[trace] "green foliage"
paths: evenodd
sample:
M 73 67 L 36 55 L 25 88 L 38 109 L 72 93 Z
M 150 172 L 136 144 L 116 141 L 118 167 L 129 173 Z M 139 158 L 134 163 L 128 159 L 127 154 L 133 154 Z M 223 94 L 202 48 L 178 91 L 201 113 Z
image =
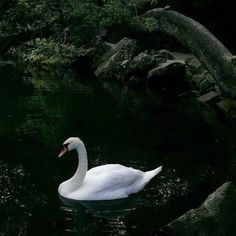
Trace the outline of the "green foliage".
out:
M 142 19 L 140 23 L 143 28 L 144 29 L 150 32 L 151 32 L 157 29 L 157 22 L 154 18 L 150 17 L 146 17 Z
M 120 24 L 132 24 L 135 19 L 134 17 L 138 16 L 138 11 L 146 5 L 150 5 L 150 6 L 158 4 L 158 0 L 127 0 L 129 1 L 121 0 L 106 0 L 103 9 L 104 14 L 103 17 L 104 25 L 107 26 L 115 25 Z
M 104 15 L 103 22 L 104 26 L 109 26 L 115 24 L 126 23 L 129 19 L 131 17 L 131 13 L 130 9 L 125 1 L 117 0 L 109 0 L 105 3 L 103 11 Z
M 15 35 L 21 32 L 33 30 L 41 29 L 47 25 L 54 23 L 56 17 L 48 3 L 48 1 L 44 0 L 33 1 L 29 0 L 18 0 L 14 2 L 14 7 L 11 7 L 2 12 L 1 17 L 0 32 L 1 36 L 4 35 Z
M 102 28 L 101 21 L 102 13 L 101 9 L 94 4 L 93 1 L 89 0 L 66 0 L 68 1 L 64 1 L 63 9 L 63 13 L 64 21 L 66 21 L 70 37 L 70 40 L 74 43 L 81 46 L 81 44 L 92 44 L 90 43 L 96 41 L 96 36 Z
M 96 43 L 100 32 L 107 28 L 114 28 L 118 25 L 122 25 L 126 27 L 134 22 L 140 8 L 146 4 L 152 5 L 156 3 L 156 0 L 64 0 L 9 0 L 8 2 L 0 5 L 0 49 L 6 41 L 22 40 L 23 42 L 17 43 L 8 51 L 8 55 L 16 56 L 20 61 L 28 65 L 45 68 L 48 66 L 65 65 L 69 64 L 82 53 L 87 53 Z M 153 22 L 147 21 L 147 26 L 151 28 Z M 17 37 L 23 33 L 27 33 L 25 37 Z
M 77 48 L 72 44 L 65 44 L 56 42 L 55 40 L 50 38 L 48 39 L 42 39 L 38 38 L 33 41 L 26 42 L 25 44 L 11 50 L 11 54 L 18 56 L 19 59 L 31 67 L 33 66 L 40 67 L 45 69 L 48 66 L 64 66 L 70 64 L 74 59 L 87 53 L 88 53 L 88 50 L 83 48 Z

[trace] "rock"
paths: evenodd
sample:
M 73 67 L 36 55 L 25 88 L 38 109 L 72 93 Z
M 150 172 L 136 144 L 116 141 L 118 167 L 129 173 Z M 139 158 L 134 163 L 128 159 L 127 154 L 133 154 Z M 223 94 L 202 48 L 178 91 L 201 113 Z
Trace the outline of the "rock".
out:
M 197 58 L 193 56 L 194 57 L 190 57 L 185 60 L 186 66 L 186 78 L 187 78 L 189 83 L 192 88 L 199 90 L 201 94 L 207 93 L 208 92 L 215 89 L 215 81 L 211 75 L 203 68 L 201 64 Z
M 216 92 L 212 91 L 209 92 L 199 97 L 198 98 L 197 100 L 204 103 L 210 103 L 216 101 L 216 99 L 219 99 L 219 96 L 220 94 Z
M 164 58 L 155 58 L 156 64 L 159 65 L 166 62 L 167 60 Z
M 195 56 L 192 56 L 185 59 L 186 69 L 186 76 L 189 82 L 190 86 L 195 88 L 198 89 L 199 89 L 199 85 L 200 83 L 203 79 L 200 79 L 200 77 L 203 78 L 205 71 L 202 67 L 201 63 L 199 61 Z
M 227 99 L 223 100 L 218 103 L 217 104 L 218 108 L 223 111 L 227 113 L 231 111 L 232 109 L 236 109 L 236 101 L 230 99 Z
M 133 75 L 129 78 L 128 83 L 129 85 L 134 86 L 141 85 L 145 84 L 145 77 L 137 75 Z
M 179 60 L 168 60 L 164 63 L 163 63 L 149 71 L 147 77 L 148 82 L 151 83 L 160 84 L 160 85 L 179 82 L 180 81 L 175 81 L 178 80 L 180 78 L 184 78 L 185 65 L 183 61 Z
M 98 66 L 99 65 L 104 62 L 104 57 L 105 59 L 108 54 L 109 56 L 111 51 L 115 48 L 115 44 L 107 42 L 99 41 L 96 44 L 95 50 L 94 51 L 91 57 L 92 58 L 93 66 L 92 70 L 95 71 Z
M 133 59 L 133 61 L 132 62 L 134 71 L 136 72 L 134 73 L 145 72 L 146 72 L 154 66 L 155 66 L 156 62 L 155 63 L 155 58 L 152 56 L 144 52 L 143 52 L 139 54 Z
M 207 236 L 211 235 L 218 236 L 224 236 L 222 235 L 232 236 L 236 235 L 235 219 L 236 217 L 236 190 L 235 185 L 231 182 L 226 182 L 218 188 L 215 192 L 208 196 L 208 197 L 200 207 L 196 209 L 192 209 L 187 212 L 186 213 L 162 228 L 161 231 L 164 231 L 167 235 L 174 236 Z
M 104 41 L 103 46 L 106 51 L 111 51 L 113 48 L 114 50 L 115 44 L 107 42 L 105 42 Z
M 123 80 L 130 72 L 131 69 L 132 71 L 131 61 L 134 57 L 134 56 L 138 54 L 140 50 L 137 44 L 136 40 L 128 39 L 129 38 L 124 38 L 116 44 L 112 49 L 103 56 L 101 64 L 97 66 L 97 68 L 95 72 L 95 74 L 98 78 L 105 79 L 115 78 Z
M 200 62 L 196 57 L 192 55 L 192 56 L 185 59 L 186 68 L 191 70 L 191 72 L 192 70 L 194 74 L 203 72 L 202 70 L 202 66 Z
M 155 56 L 155 58 L 163 58 L 167 60 L 173 60 L 174 58 L 172 54 L 167 50 L 162 49 L 164 50 L 159 50 Z
M 169 52 L 173 57 L 175 59 L 183 60 L 185 63 L 185 59 L 186 61 L 189 57 L 190 58 L 194 57 L 194 55 L 189 53 L 176 51 L 169 51 Z
M 227 116 L 232 118 L 236 118 L 236 101 L 231 99 L 225 99 L 221 101 L 216 104 L 220 111 L 224 112 Z
M 192 75 L 191 80 L 189 77 L 188 81 L 191 87 L 195 89 L 199 89 L 200 88 L 200 84 L 204 81 L 204 77 L 203 74 L 195 74 L 197 75 Z
M 206 93 L 214 89 L 215 85 L 215 83 L 210 79 L 204 78 L 203 76 L 203 80 L 200 82 L 199 86 L 199 90 L 201 94 Z
M 174 60 L 168 60 L 167 62 L 163 63 L 162 63 L 158 66 L 149 71 L 148 76 L 147 78 L 150 79 L 154 77 L 157 77 L 163 75 L 164 73 L 168 73 L 170 70 L 181 69 L 181 71 L 184 67 L 184 63 L 180 62 L 182 61 Z

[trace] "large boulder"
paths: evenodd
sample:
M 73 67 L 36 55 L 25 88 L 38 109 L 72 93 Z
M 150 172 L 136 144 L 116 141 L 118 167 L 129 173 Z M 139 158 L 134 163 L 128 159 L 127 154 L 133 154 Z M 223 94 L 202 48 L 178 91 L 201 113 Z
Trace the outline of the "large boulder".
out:
M 135 57 L 132 62 L 134 72 L 136 73 L 140 73 L 144 72 L 144 73 L 148 71 L 150 69 L 156 64 L 155 57 L 150 55 L 145 52 L 142 52 Z
M 228 236 L 232 236 L 236 235 L 235 218 L 236 220 L 236 190 L 235 185 L 231 182 L 226 182 L 207 198 L 199 208 L 190 210 L 186 213 L 180 217 L 162 228 L 164 232 L 171 236 L 207 236 L 211 235 L 218 236 L 222 236 L 226 235 Z
M 160 85 L 165 85 L 163 86 L 177 84 L 182 84 L 184 78 L 185 70 L 185 63 L 181 60 L 167 60 L 166 62 L 162 63 L 148 72 L 147 79 L 149 84 Z M 181 79 L 182 81 L 178 80 Z
M 140 52 L 140 48 L 138 47 L 137 42 L 138 41 L 126 38 L 124 38 L 118 42 L 114 47 L 111 47 L 111 50 L 106 53 L 106 54 L 102 56 L 102 63 L 98 65 L 95 74 L 98 78 L 102 79 L 106 79 L 115 78 L 121 80 L 125 78 L 130 74 L 132 69 L 130 65 L 131 65 L 131 60 Z

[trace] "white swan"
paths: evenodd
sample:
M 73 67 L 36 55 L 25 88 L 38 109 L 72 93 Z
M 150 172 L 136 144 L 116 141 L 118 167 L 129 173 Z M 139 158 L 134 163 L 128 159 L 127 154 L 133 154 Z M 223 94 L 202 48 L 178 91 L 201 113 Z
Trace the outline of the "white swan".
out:
M 143 189 L 148 182 L 156 175 L 162 170 L 162 166 L 150 171 L 145 172 L 135 169 L 117 164 L 109 164 L 95 167 L 87 171 L 87 155 L 85 146 L 79 138 L 75 137 L 68 138 L 63 144 L 64 147 L 59 155 L 59 157 L 63 156 L 66 152 L 76 149 L 78 153 L 78 157 L 79 161 L 78 167 L 75 173 L 68 181 L 62 182 L 59 186 L 58 191 L 61 196 L 69 199 L 78 200 L 108 200 L 124 198 L 128 197 L 131 194 L 136 193 Z

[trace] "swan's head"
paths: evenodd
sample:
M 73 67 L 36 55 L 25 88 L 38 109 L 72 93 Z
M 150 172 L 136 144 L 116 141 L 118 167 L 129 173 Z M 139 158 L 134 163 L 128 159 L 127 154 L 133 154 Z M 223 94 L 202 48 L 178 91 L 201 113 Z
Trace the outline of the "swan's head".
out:
M 63 147 L 58 157 L 61 157 L 66 153 L 72 150 L 79 148 L 79 147 L 83 142 L 77 137 L 72 137 L 68 138 L 63 144 Z

